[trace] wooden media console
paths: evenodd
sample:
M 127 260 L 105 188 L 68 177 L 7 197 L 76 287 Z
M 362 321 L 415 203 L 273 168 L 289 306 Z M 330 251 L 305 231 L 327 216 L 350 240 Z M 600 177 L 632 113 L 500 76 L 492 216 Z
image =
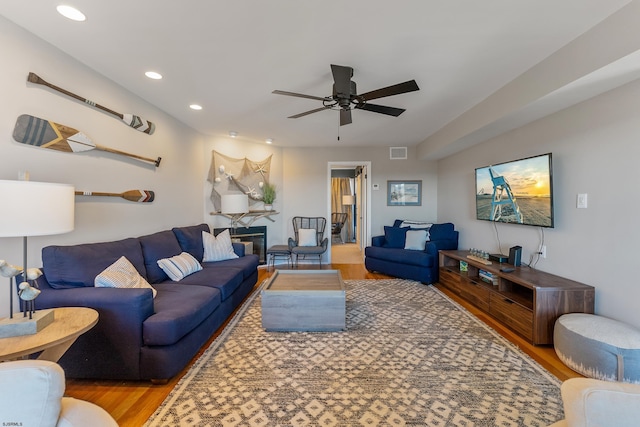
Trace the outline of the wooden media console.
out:
M 444 250 L 440 252 L 439 283 L 518 333 L 535 345 L 552 344 L 555 321 L 563 314 L 576 312 L 594 313 L 595 290 L 592 286 L 527 267 L 514 267 L 508 264 L 495 262 L 488 265 L 467 257 L 470 251 Z M 500 271 L 505 267 L 512 267 L 514 271 L 508 272 Z

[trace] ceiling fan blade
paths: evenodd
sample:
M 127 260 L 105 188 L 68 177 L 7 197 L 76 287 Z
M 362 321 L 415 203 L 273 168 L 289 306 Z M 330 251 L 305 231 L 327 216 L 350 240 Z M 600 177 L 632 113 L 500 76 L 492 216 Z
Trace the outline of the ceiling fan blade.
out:
M 415 80 L 411 80 L 406 82 L 397 84 L 365 93 L 359 95 L 367 101 L 371 100 L 405 93 L 420 90 Z
M 340 126 L 346 125 L 352 123 L 352 119 L 351 110 L 346 109 L 341 109 L 340 112 Z
M 351 78 L 353 75 L 353 68 L 349 67 L 331 64 L 331 67 L 334 80 L 334 87 L 336 94 L 342 94 L 348 96 L 350 95 L 351 83 Z
M 329 107 L 324 106 L 322 107 L 308 111 L 291 116 L 287 117 L 290 118 L 297 118 L 301 117 L 317 112 L 324 110 L 329 109 Z
M 271 93 L 276 94 L 290 96 L 298 97 L 316 100 L 324 101 L 325 99 L 326 98 L 296 93 L 284 91 L 276 90 L 275 90 Z
M 404 109 L 392 107 L 373 104 L 366 103 L 356 106 L 356 108 L 373 112 L 389 115 L 396 117 L 403 113 L 403 112 L 407 110 Z

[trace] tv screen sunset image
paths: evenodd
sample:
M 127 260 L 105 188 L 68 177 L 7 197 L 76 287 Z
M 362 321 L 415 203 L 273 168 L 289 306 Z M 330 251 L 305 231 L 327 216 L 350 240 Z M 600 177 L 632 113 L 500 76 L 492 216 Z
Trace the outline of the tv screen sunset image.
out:
M 483 220 L 524 224 L 545 227 L 553 227 L 552 177 L 551 164 L 551 156 L 549 154 L 498 164 L 476 169 L 476 210 L 477 218 Z

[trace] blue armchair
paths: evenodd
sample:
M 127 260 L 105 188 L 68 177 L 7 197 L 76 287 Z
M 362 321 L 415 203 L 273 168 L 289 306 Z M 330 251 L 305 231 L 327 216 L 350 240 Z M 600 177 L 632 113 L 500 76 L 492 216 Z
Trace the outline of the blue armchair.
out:
M 439 278 L 439 250 L 454 250 L 458 248 L 458 231 L 455 232 L 453 223 L 447 223 L 408 227 L 402 226 L 405 221 L 397 219 L 392 227 L 384 226 L 385 234 L 373 237 L 371 246 L 365 248 L 365 266 L 368 271 L 381 273 L 396 277 L 419 281 L 426 284 L 431 284 L 437 282 Z M 420 244 L 416 245 L 416 236 L 425 235 L 424 250 Z M 421 231 L 422 229 L 427 233 L 415 233 L 407 236 L 407 231 Z

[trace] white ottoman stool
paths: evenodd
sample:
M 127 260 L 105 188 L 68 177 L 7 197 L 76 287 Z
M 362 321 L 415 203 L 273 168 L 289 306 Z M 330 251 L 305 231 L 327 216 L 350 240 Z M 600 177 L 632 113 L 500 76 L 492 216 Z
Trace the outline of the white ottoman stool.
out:
M 640 383 L 640 331 L 627 324 L 608 318 L 591 314 L 572 313 L 563 315 L 556 321 L 554 331 L 554 345 L 556 353 L 562 362 L 570 368 L 581 374 L 595 379 L 633 383 Z

